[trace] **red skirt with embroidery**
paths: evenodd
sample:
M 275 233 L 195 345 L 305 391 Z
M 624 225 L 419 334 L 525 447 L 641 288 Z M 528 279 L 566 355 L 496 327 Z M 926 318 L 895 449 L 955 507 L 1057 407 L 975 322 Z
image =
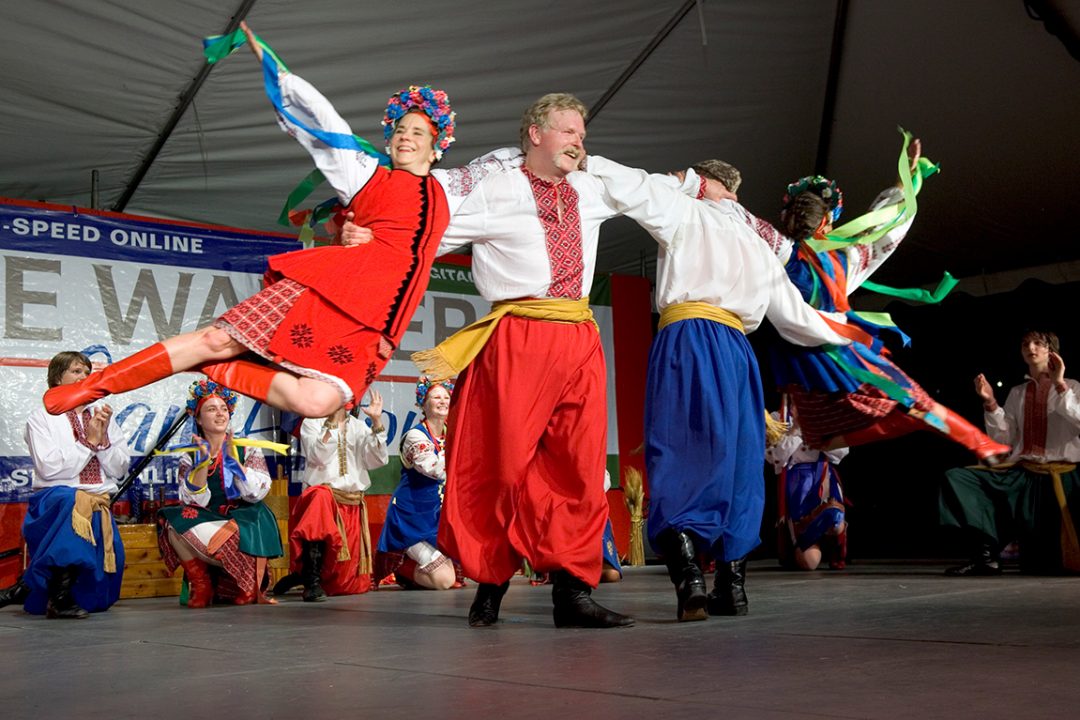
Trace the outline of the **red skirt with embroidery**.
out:
M 390 358 L 392 347 L 379 332 L 362 325 L 312 290 L 293 280 L 286 278 L 277 281 L 225 312 L 214 324 L 257 354 L 299 375 L 317 378 L 335 384 L 346 395 L 351 392 L 353 398 L 360 398 Z
M 833 437 L 850 433 L 867 428 L 893 412 L 905 412 L 904 408 L 886 396 L 877 388 L 864 383 L 854 393 L 829 393 L 817 391 L 809 391 L 797 386 L 791 386 L 785 389 L 791 398 L 798 416 L 798 422 L 805 444 L 810 447 L 825 447 Z M 915 402 L 913 408 L 921 412 L 929 412 L 935 403 L 922 387 L 908 377 L 911 384 L 910 392 Z

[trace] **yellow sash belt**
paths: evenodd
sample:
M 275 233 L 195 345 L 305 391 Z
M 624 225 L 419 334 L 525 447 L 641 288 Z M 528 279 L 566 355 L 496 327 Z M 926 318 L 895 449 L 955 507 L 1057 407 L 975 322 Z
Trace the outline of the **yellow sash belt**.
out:
M 740 317 L 734 313 L 724 309 L 704 302 L 691 301 L 670 305 L 663 309 L 661 313 L 658 328 L 662 329 L 672 323 L 689 319 L 707 319 L 733 328 L 745 334 L 745 327 Z
M 507 315 L 554 322 L 571 323 L 595 322 L 586 297 L 579 300 L 551 299 L 538 299 L 497 302 L 492 305 L 492 310 L 489 314 L 450 336 L 434 348 L 411 354 L 411 360 L 434 382 L 452 377 L 460 373 L 479 353 L 490 338 L 500 320 Z
M 661 329 L 675 322 L 691 319 L 707 319 L 725 325 L 745 334 L 745 327 L 740 317 L 736 314 L 725 309 L 704 302 L 690 301 L 667 306 L 661 312 L 658 328 Z M 776 420 L 763 408 L 765 420 L 766 442 L 769 446 L 774 445 L 790 429 L 787 424 Z
M 101 515 L 101 526 L 104 549 L 103 570 L 108 573 L 115 573 L 117 569 L 114 548 L 114 541 L 109 498 L 105 496 L 90 493 L 80 490 L 76 490 L 74 507 L 72 513 L 72 528 L 77 535 L 94 546 L 97 544 L 92 531 L 92 514 L 98 511 Z
M 1061 476 L 1076 469 L 1076 464 L 1060 462 L 1039 463 L 1021 460 L 1020 465 L 1026 470 L 1038 474 L 1051 476 L 1054 491 L 1061 513 L 1061 525 L 1060 538 L 1063 567 L 1073 571 L 1080 571 L 1080 542 L 1068 508 Z
M 357 576 L 372 573 L 372 556 L 370 532 L 364 492 L 352 492 L 330 488 L 336 502 L 343 505 L 354 506 L 360 506 L 360 556 L 357 560 Z M 340 512 L 336 512 L 336 520 L 341 539 L 342 546 L 336 559 L 340 562 L 351 560 L 351 554 L 343 519 Z

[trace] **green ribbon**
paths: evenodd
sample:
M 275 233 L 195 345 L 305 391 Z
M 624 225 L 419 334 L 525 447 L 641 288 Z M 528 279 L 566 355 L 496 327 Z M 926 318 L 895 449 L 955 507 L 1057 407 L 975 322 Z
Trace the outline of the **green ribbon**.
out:
M 917 211 L 917 195 L 922 187 L 924 179 L 940 171 L 940 166 L 922 156 L 918 159 L 914 173 L 910 170 L 907 150 L 912 138 L 911 134 L 902 128 L 898 128 L 904 138 L 898 160 L 898 174 L 901 179 L 903 198 L 900 202 L 873 210 L 858 217 L 828 233 L 825 240 L 810 238 L 805 241 L 816 253 L 857 244 L 871 244 L 896 227 L 914 217 Z
M 322 173 L 319 169 L 315 169 L 306 176 L 289 194 L 282 208 L 277 221 L 279 225 L 287 226 L 291 225 L 289 218 L 291 211 L 307 198 L 325 179 Z
M 830 348 L 824 350 L 826 354 L 849 374 L 862 382 L 878 388 L 890 398 L 907 406 L 911 401 L 911 396 L 903 387 L 891 380 L 871 372 L 863 368 L 849 363 L 836 349 Z
M 950 273 L 945 271 L 941 280 L 934 290 L 930 291 L 920 288 L 896 288 L 866 281 L 860 286 L 875 293 L 921 303 L 934 304 L 940 303 L 956 286 L 958 282 Z
M 247 44 L 247 37 L 243 30 L 237 29 L 230 34 L 210 36 L 203 39 L 204 55 L 209 64 L 213 64 L 223 59 Z M 287 66 L 267 43 L 256 34 L 255 38 L 258 45 L 273 58 L 279 68 L 288 72 Z

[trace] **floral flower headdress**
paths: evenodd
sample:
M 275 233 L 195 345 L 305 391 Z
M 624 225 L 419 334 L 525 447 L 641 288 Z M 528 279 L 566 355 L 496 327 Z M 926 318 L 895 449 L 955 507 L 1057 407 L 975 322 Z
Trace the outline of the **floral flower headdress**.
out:
M 803 177 L 787 186 L 787 191 L 783 198 L 783 209 L 787 209 L 791 204 L 796 196 L 804 192 L 811 192 L 821 197 L 826 203 L 831 214 L 831 219 L 834 224 L 840 217 L 843 207 L 843 195 L 836 182 L 819 175 Z
M 235 392 L 208 379 L 194 381 L 188 390 L 189 398 L 186 404 L 186 411 L 192 418 L 196 415 L 203 402 L 212 397 L 216 396 L 225 401 L 230 416 L 235 412 L 238 396 Z
M 384 127 L 384 137 L 388 154 L 390 142 L 396 122 L 411 110 L 416 109 L 426 114 L 436 131 L 435 150 L 436 158 L 441 160 L 443 154 L 454 140 L 455 115 L 449 103 L 446 93 L 441 90 L 436 90 L 427 85 L 419 86 L 413 85 L 390 97 L 382 123 Z
M 454 388 L 454 383 L 450 380 L 445 380 L 441 382 L 433 383 L 427 375 L 423 375 L 419 379 L 416 386 L 416 406 L 422 408 L 431 387 L 440 385 L 444 388 L 452 395 Z

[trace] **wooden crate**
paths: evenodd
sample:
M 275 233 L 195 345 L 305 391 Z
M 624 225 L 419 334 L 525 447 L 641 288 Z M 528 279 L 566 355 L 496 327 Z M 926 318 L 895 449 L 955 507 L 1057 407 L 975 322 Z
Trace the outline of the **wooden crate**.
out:
M 124 599 L 148 597 L 166 597 L 179 595 L 182 578 L 182 570 L 178 568 L 175 575 L 169 572 L 161 558 L 157 542 L 157 527 L 152 524 L 119 525 L 119 537 L 124 544 L 126 559 L 120 597 Z

